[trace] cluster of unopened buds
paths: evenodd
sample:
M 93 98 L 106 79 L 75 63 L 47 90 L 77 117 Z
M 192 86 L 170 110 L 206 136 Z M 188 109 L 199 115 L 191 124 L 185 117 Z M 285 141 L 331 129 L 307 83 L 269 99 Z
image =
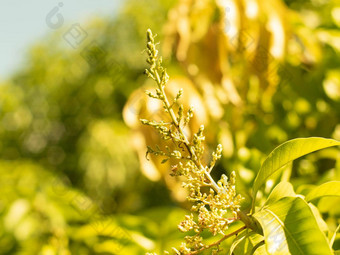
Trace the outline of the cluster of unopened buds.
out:
M 170 102 L 164 89 L 169 79 L 166 69 L 162 65 L 162 58 L 158 56 L 158 52 L 152 32 L 148 29 L 147 34 L 147 63 L 151 66 L 145 72 L 147 76 L 154 80 L 157 85 L 155 93 L 146 90 L 146 93 L 149 97 L 161 101 L 165 112 L 170 116 L 171 121 L 167 122 L 142 119 L 141 121 L 144 125 L 148 125 L 156 129 L 164 140 L 172 140 L 178 149 L 170 149 L 167 145 L 163 151 L 158 145 L 154 148 L 148 147 L 147 152 L 155 155 L 164 157 L 163 163 L 172 157 L 179 161 L 172 170 L 172 175 L 184 177 L 183 185 L 188 191 L 188 195 L 187 199 L 193 204 L 191 209 L 192 213 L 186 216 L 184 220 L 178 225 L 179 230 L 183 232 L 193 232 L 194 234 L 186 236 L 180 248 L 172 248 L 175 254 L 197 254 L 208 249 L 212 249 L 212 254 L 217 254 L 220 250 L 219 244 L 229 236 L 225 232 L 230 224 L 238 219 L 238 213 L 240 209 L 241 196 L 236 194 L 235 183 L 235 172 L 231 172 L 229 181 L 226 175 L 222 175 L 221 179 L 216 183 L 210 174 L 216 163 L 221 158 L 222 152 L 222 147 L 220 143 L 212 154 L 212 158 L 210 164 L 206 166 L 202 164 L 201 159 L 204 152 L 204 126 L 202 125 L 190 141 L 183 131 L 185 126 L 189 123 L 194 111 L 192 107 L 184 114 L 184 106 L 178 103 L 183 93 L 183 89 L 179 90 L 175 98 Z M 221 235 L 220 239 L 214 243 L 206 244 L 201 235 L 203 231 L 208 231 L 214 236 Z

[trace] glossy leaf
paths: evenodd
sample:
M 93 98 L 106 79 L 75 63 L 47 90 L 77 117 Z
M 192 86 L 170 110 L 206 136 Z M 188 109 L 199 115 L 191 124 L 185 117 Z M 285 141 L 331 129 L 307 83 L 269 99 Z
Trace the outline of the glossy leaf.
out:
M 320 212 L 317 207 L 312 204 L 313 203 L 308 203 L 309 206 L 312 211 L 314 216 L 321 231 L 326 232 L 328 232 L 329 228 L 328 230 L 328 226 L 327 224 L 322 217 L 321 213 Z
M 254 255 L 267 255 L 268 253 L 265 247 L 265 244 L 261 243 L 259 243 L 258 247 L 256 249 L 253 254 Z
M 336 238 L 337 233 L 340 229 L 340 224 L 339 224 L 332 236 L 330 240 L 330 246 L 332 247 Z
M 266 205 L 270 205 L 284 197 L 292 197 L 296 196 L 292 184 L 291 184 L 288 182 L 280 182 L 279 184 L 275 186 L 268 198 L 265 204 Z
M 261 225 L 263 229 L 267 252 L 276 255 L 282 254 L 302 255 L 306 254 L 311 255 L 330 255 L 332 252 L 326 238 L 320 229 L 311 210 L 306 202 L 299 197 L 294 198 L 290 197 L 286 197 L 256 213 L 254 215 Z
M 246 230 L 242 232 L 234 239 L 232 244 L 229 250 L 228 255 L 232 255 L 233 254 L 237 255 L 237 249 L 238 245 L 240 245 L 242 244 L 249 234 L 247 230 Z M 242 246 L 242 252 L 244 252 L 244 248 Z M 235 250 L 236 248 L 236 253 L 234 252 Z
M 312 200 L 320 198 L 326 196 L 340 196 L 340 181 L 332 181 L 323 184 L 317 187 L 312 190 L 307 194 L 305 199 L 308 201 L 312 201 Z
M 266 255 L 267 253 L 263 248 L 263 240 L 264 240 L 263 236 L 258 234 L 252 231 L 250 233 L 249 230 L 245 230 L 237 236 L 233 242 L 232 246 L 231 246 L 228 254 L 231 255 L 231 254 L 238 255 L 248 255 L 259 254 Z
M 275 148 L 265 160 L 262 165 L 259 171 L 255 180 L 253 189 L 254 199 L 255 199 L 258 190 L 266 181 L 272 174 L 280 170 L 283 166 L 292 161 L 300 157 L 315 151 L 333 146 L 340 145 L 340 142 L 332 139 L 328 139 L 316 137 L 309 138 L 300 138 L 291 140 L 286 142 Z

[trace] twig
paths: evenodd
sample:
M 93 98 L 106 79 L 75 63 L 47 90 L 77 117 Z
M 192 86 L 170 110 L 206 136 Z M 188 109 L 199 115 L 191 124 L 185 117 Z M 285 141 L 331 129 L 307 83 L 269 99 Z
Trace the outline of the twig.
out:
M 211 244 L 196 251 L 194 251 L 188 254 L 188 255 L 192 255 L 197 254 L 203 251 L 211 248 L 218 245 L 222 242 L 230 237 L 235 235 L 242 231 L 243 230 L 247 228 L 247 226 L 244 226 L 239 229 L 229 234 L 224 236 L 224 237 L 217 241 Z

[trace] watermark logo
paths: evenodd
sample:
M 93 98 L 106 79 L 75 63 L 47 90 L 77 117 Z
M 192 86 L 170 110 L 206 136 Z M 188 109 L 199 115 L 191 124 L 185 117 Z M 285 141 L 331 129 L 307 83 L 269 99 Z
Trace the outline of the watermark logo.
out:
M 64 6 L 65 5 L 61 2 L 57 4 L 59 5 L 57 6 L 55 6 L 47 15 L 45 19 L 47 26 L 52 29 L 58 29 L 63 26 L 64 22 L 64 18 L 62 14 L 60 12 L 60 8 Z
M 101 47 L 99 45 L 96 41 L 93 41 L 87 45 L 81 52 L 81 55 L 91 67 L 98 67 L 104 63 L 105 63 L 105 58 L 107 54 L 105 50 Z
M 77 49 L 88 36 L 87 32 L 81 27 L 79 23 L 75 23 L 77 24 L 73 24 L 64 34 L 63 37 L 66 42 L 72 47 L 75 49 Z
M 106 51 L 100 46 L 96 40 L 92 40 L 91 42 L 86 45 L 85 43 L 89 37 L 88 32 L 78 23 L 74 23 L 65 32 L 62 37 L 65 42 L 74 49 L 81 49 L 80 53 L 83 58 L 89 65 L 92 68 L 100 69 L 101 73 L 111 76 L 113 82 L 116 84 L 120 81 L 121 75 L 116 75 L 121 73 L 122 68 L 120 64 L 113 59 L 108 59 L 108 55 Z M 62 7 L 64 7 L 64 2 L 59 2 L 57 6 L 53 7 L 47 14 L 45 20 L 48 27 L 55 30 L 62 28 L 65 22 L 65 19 L 62 13 Z

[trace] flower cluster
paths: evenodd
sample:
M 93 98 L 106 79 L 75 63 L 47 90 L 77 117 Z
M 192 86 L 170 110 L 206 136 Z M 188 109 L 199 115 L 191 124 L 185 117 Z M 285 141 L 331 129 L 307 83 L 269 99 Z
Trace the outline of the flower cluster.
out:
M 238 219 L 238 214 L 240 207 L 241 196 L 236 194 L 235 183 L 235 172 L 232 172 L 229 181 L 226 175 L 222 175 L 221 179 L 216 183 L 210 174 L 216 163 L 221 158 L 222 152 L 222 146 L 219 144 L 213 153 L 211 162 L 206 167 L 202 164 L 201 160 L 204 153 L 204 126 L 202 125 L 190 141 L 183 131 L 185 127 L 193 116 L 194 110 L 191 106 L 186 113 L 179 101 L 184 91 L 180 89 L 174 99 L 170 102 L 165 91 L 165 87 L 169 79 L 166 69 L 162 65 L 162 58 L 158 56 L 158 51 L 156 48 L 155 37 L 149 29 L 147 32 L 147 63 L 151 66 L 145 71 L 146 75 L 155 81 L 157 85 L 155 93 L 148 91 L 145 93 L 150 97 L 162 101 L 164 110 L 170 117 L 171 121 L 167 122 L 142 119 L 141 122 L 156 129 L 164 140 L 172 140 L 177 148 L 173 150 L 166 146 L 165 150 L 161 150 L 157 145 L 155 149 L 148 146 L 147 155 L 150 153 L 155 155 L 164 156 L 164 163 L 170 158 L 174 158 L 178 160 L 178 164 L 172 169 L 172 176 L 184 176 L 183 186 L 188 189 L 188 199 L 193 205 L 191 209 L 193 213 L 185 217 L 185 220 L 180 223 L 178 227 L 180 231 L 195 233 L 185 237 L 185 240 L 179 249 L 173 248 L 174 254 L 197 254 L 202 251 L 208 249 L 213 248 L 213 254 L 217 254 L 219 250 L 219 244 L 224 240 L 229 237 L 225 232 L 228 228 L 229 224 Z M 211 244 L 205 244 L 201 234 L 204 231 L 208 231 L 215 235 L 221 234 L 221 240 Z

